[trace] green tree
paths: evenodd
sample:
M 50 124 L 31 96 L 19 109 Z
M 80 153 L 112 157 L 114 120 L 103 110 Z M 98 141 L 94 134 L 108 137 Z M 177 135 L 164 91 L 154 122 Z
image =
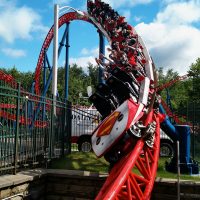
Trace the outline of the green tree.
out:
M 99 70 L 98 66 L 94 66 L 93 64 L 89 63 L 88 68 L 88 77 L 90 81 L 90 84 L 93 88 L 97 86 L 98 82 L 98 76 Z
M 81 98 L 80 97 L 80 93 L 81 93 L 83 97 L 86 97 L 87 95 L 86 89 L 88 85 L 91 85 L 91 81 L 88 75 L 84 72 L 82 67 L 77 66 L 77 64 L 74 64 L 70 66 L 69 71 L 69 76 L 68 85 L 69 83 L 68 92 L 68 100 L 75 104 L 79 103 L 84 104 L 89 104 L 86 102 L 88 102 L 86 98 Z M 59 96 L 62 98 L 66 97 L 65 96 L 65 68 L 63 67 L 59 67 L 58 70 L 58 88 Z
M 178 73 L 172 69 L 168 69 L 166 73 L 165 74 L 163 68 L 159 68 L 158 71 L 159 85 L 163 86 L 161 85 L 168 83 L 173 80 L 177 78 L 178 77 Z M 171 103 L 173 108 L 177 108 L 177 105 L 175 100 L 177 96 L 176 95 L 175 89 L 175 85 L 170 86 L 172 87 L 166 88 L 170 91 L 169 92 L 171 99 Z M 163 98 L 166 102 L 167 98 L 167 93 L 165 89 L 161 92 L 162 99 Z
M 195 106 L 199 107 L 198 106 L 200 102 L 200 90 L 199 92 L 200 84 L 200 58 L 198 58 L 195 63 L 192 63 L 188 72 L 188 77 L 190 78 L 180 81 L 179 81 L 174 84 L 168 88 L 171 99 L 171 102 L 174 112 L 181 115 L 187 116 L 187 120 L 192 121 L 192 118 L 194 110 L 193 105 L 195 101 Z M 174 79 L 178 76 L 178 73 L 173 71 L 172 69 L 168 70 L 166 74 L 163 72 L 163 68 L 159 68 L 158 70 L 159 76 L 159 81 L 160 85 L 169 82 Z M 161 94 L 163 99 L 166 100 L 166 93 L 163 89 L 163 91 Z M 195 112 L 199 112 L 197 108 L 195 108 Z M 195 114 L 197 116 L 196 119 L 200 117 L 199 116 Z
M 198 58 L 195 63 L 192 63 L 188 72 L 188 76 L 189 76 L 191 84 L 190 88 L 188 88 L 189 90 L 189 96 L 193 98 L 192 99 L 196 101 L 200 101 L 200 89 L 199 91 L 200 85 L 200 58 Z
M 34 73 L 29 71 L 30 72 L 20 72 L 14 65 L 13 67 L 8 69 L 4 68 L 0 68 L 0 70 L 4 72 L 9 75 L 10 75 L 14 78 L 16 82 L 20 82 L 22 86 L 22 87 L 28 91 L 30 90 L 31 86 L 33 81 Z

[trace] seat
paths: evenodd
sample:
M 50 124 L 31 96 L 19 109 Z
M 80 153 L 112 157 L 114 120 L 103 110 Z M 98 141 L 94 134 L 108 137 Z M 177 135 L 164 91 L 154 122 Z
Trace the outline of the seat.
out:
M 103 96 L 107 99 L 111 99 L 110 100 L 113 104 L 115 107 L 116 109 L 119 105 L 119 103 L 117 99 L 112 92 L 111 88 L 106 84 L 104 83 L 99 83 L 96 88 L 97 91 Z
M 123 82 L 114 76 L 110 76 L 106 81 L 107 84 L 111 89 L 113 93 L 117 98 L 120 104 L 124 102 L 126 99 L 130 98 L 130 93 L 132 92 L 128 86 Z
M 128 74 L 124 71 L 117 67 L 116 68 L 112 70 L 111 74 L 120 80 L 124 82 L 128 82 L 135 92 L 133 95 L 137 97 L 138 97 L 139 90 L 139 86 L 138 82 L 134 76 L 135 75 L 130 75 Z
M 110 100 L 111 99 L 108 99 L 103 96 L 97 92 L 93 93 L 89 98 L 89 99 L 94 105 L 99 112 L 102 116 L 103 119 L 109 115 L 114 109 L 115 111 L 115 107 L 112 104 Z

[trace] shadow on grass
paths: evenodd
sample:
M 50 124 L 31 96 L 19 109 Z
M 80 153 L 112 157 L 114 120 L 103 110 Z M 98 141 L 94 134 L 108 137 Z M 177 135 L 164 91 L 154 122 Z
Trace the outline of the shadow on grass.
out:
M 60 159 L 54 160 L 51 164 L 50 168 L 59 169 L 78 170 L 82 170 L 94 172 L 97 172 L 108 173 L 109 163 L 104 160 L 106 159 L 102 158 L 98 159 L 92 152 L 88 153 L 76 152 L 71 153 L 73 154 L 67 155 Z M 165 162 L 171 160 L 168 158 L 160 158 L 159 161 L 157 172 L 157 177 L 177 179 L 177 174 L 171 173 L 165 170 Z M 200 181 L 200 176 L 182 175 L 182 173 L 180 179 L 185 180 L 189 180 Z M 138 170 L 133 170 L 134 172 L 140 174 L 136 171 Z
M 53 161 L 50 167 L 51 168 L 61 169 L 76 170 L 84 170 L 94 172 L 108 172 L 108 168 L 109 166 L 108 162 L 106 162 L 104 158 L 102 158 L 98 159 L 94 154 L 93 152 L 89 153 L 73 152 L 73 153 L 62 158 L 57 160 Z

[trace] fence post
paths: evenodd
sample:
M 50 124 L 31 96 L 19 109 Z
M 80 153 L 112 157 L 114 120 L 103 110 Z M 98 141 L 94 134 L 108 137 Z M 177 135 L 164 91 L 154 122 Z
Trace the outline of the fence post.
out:
M 21 85 L 19 82 L 17 85 L 17 97 L 16 106 L 17 104 L 16 111 L 16 125 L 15 134 L 14 149 L 14 173 L 15 175 L 17 171 L 18 155 L 18 146 L 19 130 L 19 123 L 20 107 L 20 89 Z
M 51 123 L 49 124 L 51 124 L 50 128 L 49 137 L 49 157 L 50 161 L 52 157 L 52 137 L 53 133 L 54 129 L 53 131 L 54 127 L 54 119 L 53 121 L 54 115 L 54 107 L 53 96 L 52 94 L 52 98 L 51 111 Z
M 66 121 L 65 119 L 66 127 L 66 131 L 67 135 L 66 139 L 68 150 L 67 148 L 67 153 L 70 154 L 71 152 L 71 134 L 72 124 L 71 126 L 72 120 L 71 118 L 72 114 L 72 107 L 70 102 L 68 101 L 66 101 L 67 105 L 67 112 L 65 114 L 66 118 L 65 116 Z
M 62 129 L 61 142 L 61 156 L 63 157 L 64 156 L 65 142 L 65 138 L 66 140 L 65 135 L 65 131 L 66 131 L 65 127 L 66 121 L 65 122 L 66 118 L 66 109 L 67 105 L 65 101 L 63 104 L 64 105 L 64 109 L 62 109 L 62 119 L 65 119 L 63 120 L 62 121 L 62 127 L 61 131 Z
M 195 125 L 196 121 L 195 116 L 195 109 L 196 111 L 195 105 L 195 101 L 193 98 L 193 114 L 192 118 L 193 118 L 192 122 L 193 136 L 193 146 L 192 150 L 193 156 L 192 154 L 194 160 L 195 158 Z
M 180 200 L 180 150 L 179 141 L 177 141 L 177 200 Z

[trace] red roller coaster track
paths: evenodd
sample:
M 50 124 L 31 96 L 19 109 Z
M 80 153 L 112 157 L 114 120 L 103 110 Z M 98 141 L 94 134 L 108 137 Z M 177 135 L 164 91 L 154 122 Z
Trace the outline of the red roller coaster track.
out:
M 145 200 L 150 199 L 151 192 L 153 188 L 154 180 L 156 174 L 159 155 L 160 143 L 160 128 L 159 117 L 155 115 L 157 127 L 156 128 L 156 133 L 155 137 L 156 139 L 153 148 L 149 148 L 144 145 L 144 140 L 142 139 L 138 140 L 136 144 L 130 153 L 120 160 L 113 168 L 110 174 L 102 188 L 95 200 L 105 200 L 110 199 L 122 200 L 120 199 L 126 200 L 130 200 L 134 199 L 141 200 Z
M 162 91 L 162 90 L 171 86 L 178 82 L 186 79 L 187 77 L 188 79 L 188 75 L 182 75 L 184 76 L 179 76 L 176 78 L 162 85 L 157 88 L 157 91 Z
M 156 122 L 155 139 L 154 143 L 152 148 L 147 146 L 143 137 L 137 139 L 128 154 L 126 155 L 117 162 L 112 169 L 109 176 L 106 181 L 96 198 L 98 200 L 105 200 L 109 199 L 111 200 L 118 199 L 129 200 L 133 199 L 146 200 L 150 199 L 150 197 L 154 182 L 156 174 L 158 160 L 159 156 L 160 138 L 160 133 L 159 135 L 160 127 L 159 118 L 156 112 L 152 112 L 153 114 L 150 118 L 148 114 L 145 121 L 150 121 L 154 120 Z M 38 96 L 40 93 L 40 80 L 43 64 L 45 52 L 49 47 L 53 37 L 53 26 L 52 26 L 46 37 L 41 49 L 39 56 L 38 61 L 35 72 L 35 92 Z M 86 13 L 83 17 L 74 12 L 70 12 L 65 14 L 59 18 L 59 28 L 64 24 L 68 23 L 74 20 L 82 20 L 93 24 L 101 30 L 108 39 L 110 43 L 112 42 L 111 38 L 108 38 L 108 34 L 104 29 L 104 25 L 96 22 L 93 17 L 92 17 Z M 137 42 L 137 47 L 140 51 L 141 55 L 137 57 L 137 65 L 136 69 L 145 68 L 146 74 L 144 75 L 149 77 L 151 84 L 155 81 L 152 78 L 152 72 L 150 68 L 151 60 L 147 51 L 144 44 L 140 38 Z M 16 88 L 16 82 L 13 77 L 4 73 L 0 71 L 0 80 L 4 80 L 6 83 L 12 83 Z M 154 89 L 148 88 L 149 93 L 148 97 L 153 98 Z M 8 117 L 8 113 L 0 113 L 1 117 L 2 116 Z M 132 27 L 132 34 L 137 36 L 135 31 Z M 9 118 L 15 120 L 14 116 L 10 115 Z M 140 82 L 142 80 L 139 76 L 138 81 Z M 150 111 L 151 109 L 149 104 L 146 108 L 149 108 Z M 22 123 L 25 123 L 22 117 L 21 119 Z M 165 86 L 158 89 L 161 90 Z M 43 126 L 43 123 L 38 125 Z M 5 104 L 0 106 L 6 106 Z M 143 110 L 144 114 L 146 112 Z M 35 123 L 40 123 L 36 121 Z M 170 84 L 174 84 L 175 82 Z
M 40 77 L 43 65 L 44 58 L 45 52 L 46 51 L 47 51 L 53 38 L 54 33 L 53 32 L 53 26 L 52 26 L 47 35 L 42 46 L 39 56 L 35 72 L 35 79 L 34 77 L 35 83 L 35 92 L 38 96 L 40 93 Z M 58 23 L 59 28 L 64 24 L 71 22 L 69 21 L 77 20 L 81 20 L 86 21 L 90 23 L 92 23 L 86 15 L 85 16 L 81 16 L 76 13 L 77 12 L 70 12 L 63 15 L 59 18 L 59 25 Z
M 181 119 L 181 117 L 184 118 L 183 116 L 179 117 L 181 116 L 178 116 L 172 112 L 168 106 L 165 101 L 161 100 L 161 103 L 166 112 L 169 117 L 173 119 L 176 124 L 184 125 L 188 125 L 192 127 L 192 124 L 187 122 L 183 122 Z M 157 86 L 157 90 L 156 88 L 157 92 L 160 92 L 165 89 L 170 87 L 176 83 L 180 81 L 182 81 L 188 78 L 188 75 L 182 75 L 184 76 L 179 76 L 176 78 L 158 87 Z
M 149 199 L 153 186 L 154 181 L 156 174 L 157 165 L 159 153 L 159 129 L 159 120 L 155 113 L 154 115 L 154 119 L 156 122 L 156 126 L 155 141 L 152 149 L 145 144 L 145 140 L 142 138 L 137 141 L 130 153 L 120 160 L 113 168 L 105 184 L 98 195 L 96 199 Z M 35 72 L 35 92 L 38 96 L 40 93 L 40 78 L 43 65 L 44 53 L 49 47 L 53 37 L 53 26 L 48 33 L 40 51 L 39 57 L 37 65 Z M 64 24 L 74 20 L 82 20 L 91 23 L 95 22 L 97 27 L 103 30 L 103 25 L 96 23 L 92 17 L 92 22 L 87 14 L 83 17 L 79 15 L 75 12 L 71 12 L 64 15 L 60 17 L 59 22 L 59 28 Z M 148 54 L 142 51 L 145 47 L 141 39 L 138 43 L 138 47 L 142 53 L 140 60 L 138 57 L 138 65 L 140 69 L 142 64 L 149 61 Z M 16 83 L 12 76 L 6 74 L 1 72 L 0 76 L 2 80 L 3 80 L 10 84 L 11 82 L 16 88 Z M 15 117 L 6 113 L 1 113 L 1 116 L 4 116 L 15 121 Z M 151 73 L 152 72 L 148 72 L 150 80 L 152 80 Z M 21 123 L 25 123 L 22 117 L 21 119 Z M 132 29 L 134 35 L 137 33 Z M 111 39 L 107 37 L 110 42 Z M 134 169 L 136 172 L 131 171 Z M 143 62 L 140 62 L 142 58 Z M 40 124 L 41 127 L 44 124 Z M 146 61 L 143 59 L 145 57 Z
M 11 75 L 7 74 L 0 70 L 0 80 L 6 81 L 4 82 L 10 85 L 14 88 L 18 87 L 17 86 L 17 83 L 13 77 Z

